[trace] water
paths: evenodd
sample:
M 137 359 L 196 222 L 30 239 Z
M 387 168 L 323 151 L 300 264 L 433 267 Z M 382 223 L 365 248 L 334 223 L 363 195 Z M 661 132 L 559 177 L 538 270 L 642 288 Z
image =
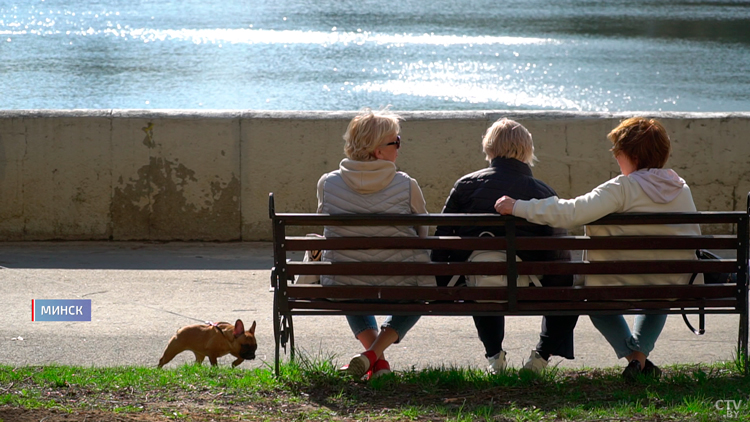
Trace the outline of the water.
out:
M 398 110 L 544 109 L 591 111 L 750 111 L 750 1 L 634 0 L 401 0 L 396 2 L 361 0 L 161 0 L 0 0 L 0 109 L 134 108 L 139 109 L 355 110 L 363 106 L 377 107 L 389 104 Z

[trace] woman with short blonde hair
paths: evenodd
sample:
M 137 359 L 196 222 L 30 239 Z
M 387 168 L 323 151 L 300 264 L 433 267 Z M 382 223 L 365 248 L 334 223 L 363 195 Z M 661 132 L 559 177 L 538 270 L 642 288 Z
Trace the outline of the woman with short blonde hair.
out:
M 522 124 L 503 117 L 491 125 L 486 131 L 482 141 L 482 148 L 489 163 L 487 167 L 465 175 L 457 180 L 444 205 L 442 213 L 493 213 L 495 202 L 498 197 L 505 195 L 526 199 L 541 199 L 556 196 L 556 192 L 544 182 L 534 177 L 531 167 L 535 158 L 532 136 Z M 578 316 L 544 316 L 539 341 L 524 364 L 523 370 L 542 372 L 547 366 L 551 355 L 574 359 L 573 334 Z M 501 316 L 473 316 L 479 338 L 484 345 L 489 373 L 503 372 L 507 366 L 506 352 L 502 349 L 505 333 L 505 319 Z M 481 227 L 477 226 L 438 226 L 434 235 L 470 237 L 479 236 L 488 232 L 500 237 L 506 235 L 504 226 Z M 524 261 L 570 260 L 570 251 L 518 251 L 518 256 Z M 472 250 L 433 250 L 431 256 L 432 260 L 438 262 L 464 262 L 471 256 Z M 545 226 L 527 226 L 517 227 L 517 236 L 541 236 L 566 235 L 567 231 Z M 543 286 L 568 286 L 573 284 L 573 276 L 545 275 L 542 279 Z M 452 276 L 437 276 L 438 285 L 449 285 Z
M 506 118 L 502 118 L 489 127 L 486 131 L 482 141 L 482 147 L 488 162 L 491 162 L 494 158 L 499 157 L 515 159 L 533 167 L 533 162 L 537 160 L 534 154 L 534 147 L 531 133 L 522 125 L 515 121 Z
M 395 164 L 401 144 L 399 116 L 387 109 L 375 111 L 366 107 L 351 120 L 343 137 L 345 142 L 344 151 L 346 158 L 341 161 L 338 169 L 323 175 L 317 184 L 318 212 L 329 214 L 376 213 L 381 214 L 402 214 L 427 213 L 425 200 L 417 181 L 405 173 L 398 171 Z M 390 365 L 385 359 L 383 351 L 392 344 L 399 342 L 417 321 L 420 316 L 400 315 L 388 317 L 378 330 L 377 320 L 371 315 L 348 315 L 347 320 L 354 335 L 366 350 L 354 356 L 342 370 L 358 378 L 365 376 L 369 379 L 390 372 Z M 322 260 L 330 262 L 430 262 L 427 250 L 323 250 Z M 321 275 L 321 285 L 370 285 L 435 286 L 435 277 L 413 276 Z M 367 237 L 381 236 L 408 237 L 427 236 L 427 227 L 384 226 L 380 227 L 333 227 L 325 226 L 323 231 L 326 237 L 362 236 Z
M 382 144 L 386 144 L 385 140 L 389 140 L 396 137 L 400 131 L 400 116 L 387 109 L 376 111 L 366 108 L 351 120 L 343 137 L 345 142 L 344 151 L 347 158 L 358 161 L 372 161 L 377 159 L 374 154 L 377 148 Z

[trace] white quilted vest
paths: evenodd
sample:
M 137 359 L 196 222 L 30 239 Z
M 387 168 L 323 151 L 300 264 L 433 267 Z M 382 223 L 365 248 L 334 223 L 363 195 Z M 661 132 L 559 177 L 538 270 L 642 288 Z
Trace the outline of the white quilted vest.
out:
M 411 194 L 411 185 L 409 177 L 398 171 L 390 184 L 380 191 L 370 194 L 360 194 L 351 189 L 344 181 L 339 170 L 330 173 L 323 185 L 322 213 L 333 214 L 371 213 L 378 214 L 411 214 L 410 200 Z M 429 251 L 425 250 L 348 250 L 344 251 L 324 250 L 321 260 L 331 262 L 430 262 Z M 387 285 L 404 286 L 435 285 L 434 277 L 412 276 L 374 276 L 366 275 L 344 276 L 330 276 L 322 275 L 321 285 Z M 365 227 L 359 226 L 333 227 L 326 226 L 323 233 L 327 237 L 347 237 L 351 236 L 366 237 L 382 236 L 399 237 L 418 237 L 414 227 L 374 226 Z

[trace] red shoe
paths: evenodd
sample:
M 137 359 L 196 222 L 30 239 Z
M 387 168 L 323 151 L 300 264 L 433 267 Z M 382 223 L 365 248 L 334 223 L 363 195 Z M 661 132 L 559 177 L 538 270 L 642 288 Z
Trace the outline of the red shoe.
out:
M 378 378 L 379 377 L 388 374 L 392 372 L 389 363 L 384 359 L 378 359 L 373 366 L 371 375 L 368 379 Z
M 371 371 L 375 363 L 376 359 L 375 353 L 372 351 L 366 351 L 352 357 L 348 365 L 342 367 L 339 369 L 356 378 L 361 378 L 369 372 Z

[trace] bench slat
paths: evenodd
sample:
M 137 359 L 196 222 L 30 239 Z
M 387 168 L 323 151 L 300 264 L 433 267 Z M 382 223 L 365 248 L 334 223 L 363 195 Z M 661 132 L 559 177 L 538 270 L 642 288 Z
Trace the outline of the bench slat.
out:
M 558 287 L 526 288 L 518 290 L 518 301 L 530 300 L 543 301 L 559 301 L 606 300 L 613 297 L 618 299 L 610 299 L 608 300 L 633 299 L 641 299 L 645 298 L 654 299 L 689 298 L 736 298 L 736 285 L 730 284 L 722 284 L 720 285 L 680 285 L 658 286 L 613 286 L 599 287 L 591 286 L 583 288 Z
M 564 301 L 603 300 L 618 301 L 622 299 L 636 299 L 703 298 L 723 298 L 736 296 L 736 286 L 728 284 L 720 285 L 636 286 L 570 287 L 518 288 L 517 293 L 519 303 L 526 301 Z M 507 300 L 507 289 L 484 287 L 477 288 L 467 287 L 436 287 L 426 288 L 422 287 L 370 286 L 342 286 L 296 285 L 287 287 L 287 296 L 291 299 L 299 298 L 322 299 L 358 299 L 450 301 L 465 300 Z
M 517 226 L 533 224 L 520 218 L 495 214 L 398 214 L 340 214 L 278 213 L 272 217 L 283 224 L 293 226 L 318 226 L 329 225 L 352 226 L 415 225 L 484 226 L 494 226 L 505 225 L 508 220 L 513 220 Z M 706 212 L 688 213 L 636 213 L 614 214 L 608 216 L 587 225 L 658 224 L 735 224 L 748 214 L 740 211 Z
M 404 263 L 382 262 L 290 262 L 285 265 L 289 275 L 421 275 L 453 275 L 457 274 L 470 275 L 503 274 L 507 273 L 507 263 L 499 262 Z M 650 261 L 603 261 L 587 262 L 571 261 L 549 262 L 517 262 L 518 274 L 670 274 L 716 272 L 735 272 L 737 268 L 737 260 L 715 260 L 677 261 L 672 260 Z
M 678 239 L 673 236 L 621 236 L 599 237 L 574 236 L 562 237 L 517 237 L 517 250 L 584 250 L 651 249 L 737 249 L 737 237 L 730 235 L 702 236 L 683 236 Z M 490 250 L 504 250 L 507 246 L 506 238 L 499 237 L 434 237 L 418 238 L 396 237 L 350 237 L 328 238 L 294 237 L 286 237 L 286 249 L 290 251 L 365 249 L 428 249 L 471 250 L 481 249 Z
M 725 299 L 695 300 L 674 301 L 670 303 L 670 308 L 665 308 L 665 303 L 661 301 L 627 302 L 582 302 L 562 304 L 558 302 L 539 302 L 531 304 L 519 304 L 516 310 L 509 311 L 507 303 L 478 303 L 472 302 L 450 303 L 370 303 L 364 308 L 361 303 L 299 300 L 290 300 L 290 306 L 293 314 L 303 314 L 314 311 L 322 311 L 321 314 L 329 314 L 336 311 L 347 314 L 407 315 L 412 314 L 435 315 L 474 315 L 504 312 L 508 315 L 577 314 L 585 315 L 599 311 L 620 311 L 624 313 L 637 313 L 644 310 L 658 310 L 662 313 L 699 313 L 698 308 L 704 308 L 702 312 L 711 313 L 731 313 L 737 306 L 737 301 L 733 298 Z M 705 312 L 714 309 L 718 312 Z

